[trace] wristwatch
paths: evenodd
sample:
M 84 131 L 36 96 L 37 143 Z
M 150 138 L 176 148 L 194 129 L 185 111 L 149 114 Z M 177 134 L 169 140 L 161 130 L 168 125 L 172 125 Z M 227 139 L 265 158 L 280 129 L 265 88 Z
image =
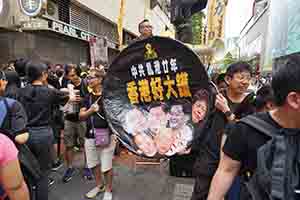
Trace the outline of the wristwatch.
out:
M 232 113 L 233 114 L 230 110 L 228 111 L 227 111 L 224 113 L 227 118 L 231 117 Z

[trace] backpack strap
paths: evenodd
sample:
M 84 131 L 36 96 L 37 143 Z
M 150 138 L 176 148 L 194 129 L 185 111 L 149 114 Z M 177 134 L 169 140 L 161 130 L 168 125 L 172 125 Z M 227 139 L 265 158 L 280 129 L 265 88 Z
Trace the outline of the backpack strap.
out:
M 243 123 L 253 128 L 266 135 L 270 137 L 273 137 L 278 131 L 278 129 L 277 129 L 269 123 L 264 120 L 253 115 L 250 115 L 246 117 L 241 119 L 238 123 Z
M 10 126 L 10 118 L 11 114 L 10 113 L 10 109 L 15 101 L 16 100 L 12 99 L 4 97 L 0 101 L 0 126 L 1 128 L 4 124 L 6 116 L 10 117 L 9 118 L 9 128 Z

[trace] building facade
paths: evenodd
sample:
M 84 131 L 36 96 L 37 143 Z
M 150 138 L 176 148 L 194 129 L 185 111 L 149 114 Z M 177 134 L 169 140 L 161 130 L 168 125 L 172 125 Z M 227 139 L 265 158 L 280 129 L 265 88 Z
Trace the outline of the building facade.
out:
M 111 63 L 118 53 L 118 37 L 117 24 L 120 7 L 119 1 L 103 1 L 103 2 L 92 0 L 39 0 L 43 2 L 41 12 L 35 17 L 29 17 L 22 12 L 19 0 L 1 0 L 2 3 L 0 11 L 0 64 L 19 58 L 27 58 L 46 61 L 56 64 L 74 63 L 77 64 L 84 63 L 89 64 L 96 59 L 105 62 Z M 149 0 L 127 0 L 125 6 L 123 40 L 125 44 L 135 38 L 138 34 L 137 24 L 146 17 L 154 21 L 154 33 L 158 34 L 167 27 L 171 28 L 169 17 L 163 10 L 159 4 L 154 4 Z
M 259 1 L 259 6 L 254 4 L 254 10 L 253 15 L 249 21 L 245 25 L 241 32 L 239 39 L 239 57 L 245 60 L 251 61 L 254 66 L 257 73 L 259 73 L 266 70 L 263 68 L 265 60 L 266 48 L 269 35 L 268 33 L 269 17 L 269 11 L 270 13 L 268 1 Z M 260 4 L 265 3 L 262 5 Z

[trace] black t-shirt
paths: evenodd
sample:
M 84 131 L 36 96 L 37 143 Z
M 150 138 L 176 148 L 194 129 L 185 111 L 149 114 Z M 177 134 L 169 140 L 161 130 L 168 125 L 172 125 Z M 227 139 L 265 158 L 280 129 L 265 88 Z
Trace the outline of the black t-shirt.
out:
M 80 95 L 83 99 L 84 98 L 89 94 L 87 84 L 84 80 L 85 79 L 81 79 L 81 83 L 79 85 L 74 87 L 74 90 L 78 90 L 80 91 Z M 79 110 L 78 112 L 73 114 L 74 113 L 70 114 L 66 114 L 65 119 L 72 122 L 77 122 L 81 121 L 79 119 Z M 83 104 L 83 102 L 81 102 L 79 107 L 81 107 Z
M 203 130 L 195 130 L 203 132 L 204 136 L 200 139 L 205 141 L 196 141 L 193 146 L 193 150 L 198 149 L 199 153 L 195 166 L 196 173 L 200 176 L 200 175 L 209 176 L 213 176 L 218 165 L 220 157 L 220 149 L 222 136 L 228 121 L 224 113 L 218 110 L 211 114 L 208 121 Z M 222 95 L 228 100 L 228 104 L 233 114 L 235 110 L 239 105 L 239 103 L 235 103 L 230 100 L 225 93 Z M 206 165 L 206 167 L 202 167 L 199 165 Z
M 211 113 L 208 118 L 207 122 L 202 130 L 195 130 L 201 132 L 200 134 L 204 136 L 200 137 L 201 141 L 197 140 L 194 142 L 193 149 L 199 152 L 194 165 L 194 173 L 196 176 L 196 182 L 194 190 L 194 194 L 200 199 L 207 198 L 208 193 L 211 181 L 217 169 L 219 163 L 220 157 L 220 151 L 222 135 L 224 134 L 225 129 L 228 124 L 228 121 L 224 113 L 218 110 L 214 111 L 216 112 Z M 231 101 L 227 96 L 224 91 L 223 95 L 228 101 L 228 105 L 234 114 L 239 107 L 241 103 L 236 103 Z
M 89 138 L 94 138 L 94 135 L 89 131 L 92 129 L 92 125 L 91 121 L 93 118 L 93 122 L 94 128 L 108 128 L 108 124 L 106 120 L 105 113 L 103 107 L 103 103 L 101 97 L 96 95 L 91 94 L 87 96 L 86 97 L 84 100 L 84 107 L 87 109 L 89 109 L 92 104 L 98 100 L 99 110 L 98 112 L 93 114 L 91 118 L 90 116 L 87 120 L 87 130 L 86 137 Z
M 263 145 L 271 138 L 267 136 L 253 128 L 245 124 L 241 123 L 237 123 L 235 126 L 231 127 L 230 132 L 223 148 L 223 152 L 228 156 L 234 160 L 242 162 L 241 172 L 245 171 L 249 171 L 254 172 L 257 167 L 257 150 Z M 281 129 L 280 125 L 275 122 L 271 117 L 269 113 L 257 113 L 256 116 L 264 120 L 276 128 Z
M 46 86 L 40 85 L 32 85 L 30 84 L 21 90 L 20 95 L 20 99 L 19 99 L 25 110 L 28 118 L 28 122 L 27 127 L 49 126 L 50 124 L 51 114 L 53 105 L 63 105 L 68 101 L 69 97 L 64 93 L 56 89 L 51 89 Z

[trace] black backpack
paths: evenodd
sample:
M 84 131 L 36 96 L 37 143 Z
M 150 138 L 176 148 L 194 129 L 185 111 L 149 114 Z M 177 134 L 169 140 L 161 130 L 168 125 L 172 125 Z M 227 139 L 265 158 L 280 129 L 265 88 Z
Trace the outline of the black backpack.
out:
M 300 148 L 300 131 L 289 129 L 278 129 L 265 121 L 255 116 L 251 115 L 242 119 L 237 123 L 243 123 L 255 129 L 271 138 L 268 142 L 259 148 L 257 152 L 257 168 L 248 181 L 245 183 L 251 196 L 252 200 L 294 200 L 299 199 L 296 195 L 299 184 L 300 154 L 299 150 Z
M 6 98 L 1 98 L 0 101 L 0 107 L 2 103 L 0 118 L 0 132 L 8 137 L 13 141 L 17 148 L 19 152 L 18 157 L 23 175 L 25 180 L 28 185 L 28 186 L 31 191 L 30 187 L 34 187 L 35 185 L 39 180 L 42 176 L 42 172 L 40 168 L 40 166 L 36 158 L 26 144 L 21 145 L 15 142 L 15 140 L 13 134 L 11 134 L 10 130 L 11 124 L 10 126 L 11 118 L 11 111 L 10 109 L 13 104 L 15 101 L 14 99 Z

